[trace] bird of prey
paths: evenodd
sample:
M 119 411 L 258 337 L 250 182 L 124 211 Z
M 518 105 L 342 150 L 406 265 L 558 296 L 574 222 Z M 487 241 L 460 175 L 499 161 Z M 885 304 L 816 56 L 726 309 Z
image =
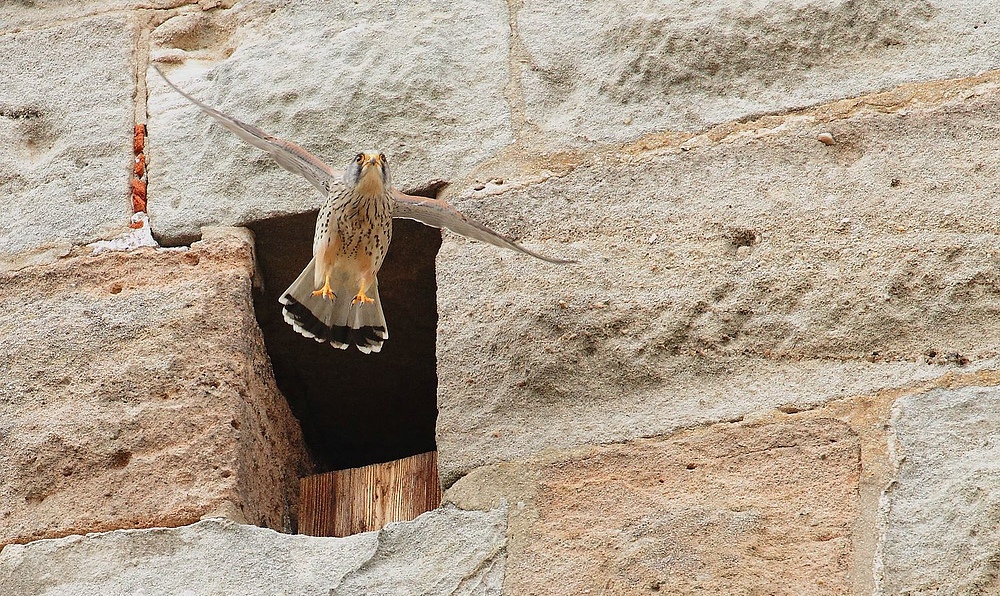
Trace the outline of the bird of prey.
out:
M 362 151 L 355 156 L 344 171 L 334 170 L 315 156 L 295 144 L 276 137 L 208 106 L 180 89 L 153 65 L 167 84 L 244 141 L 268 153 L 278 165 L 305 178 L 328 199 L 317 217 L 313 246 L 313 258 L 280 299 L 284 319 L 300 334 L 344 350 L 351 344 L 364 353 L 378 352 L 389 335 L 378 293 L 377 274 L 387 252 L 392 233 L 392 218 L 412 219 L 434 227 L 445 228 L 464 236 L 524 253 L 551 263 L 571 263 L 576 261 L 547 257 L 520 246 L 514 241 L 465 216 L 445 201 L 406 194 L 393 187 L 387 157 L 379 151 Z

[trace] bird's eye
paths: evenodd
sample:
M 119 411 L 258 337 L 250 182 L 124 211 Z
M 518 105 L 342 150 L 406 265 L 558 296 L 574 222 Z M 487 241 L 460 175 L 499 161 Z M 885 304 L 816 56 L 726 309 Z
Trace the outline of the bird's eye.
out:
M 384 164 L 387 164 L 387 159 L 384 153 L 380 153 L 379 157 L 381 162 Z
M 358 163 L 362 163 L 364 159 L 364 155 L 361 153 L 359 153 L 355 158 L 355 162 Z

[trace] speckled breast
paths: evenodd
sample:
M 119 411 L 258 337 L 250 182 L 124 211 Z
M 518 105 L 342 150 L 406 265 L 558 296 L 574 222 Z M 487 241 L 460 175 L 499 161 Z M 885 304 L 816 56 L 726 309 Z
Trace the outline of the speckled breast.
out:
M 375 196 L 346 191 L 328 201 L 317 220 L 317 239 L 331 233 L 331 245 L 338 257 L 365 262 L 374 273 L 380 268 L 388 249 L 392 233 L 392 199 L 388 192 Z

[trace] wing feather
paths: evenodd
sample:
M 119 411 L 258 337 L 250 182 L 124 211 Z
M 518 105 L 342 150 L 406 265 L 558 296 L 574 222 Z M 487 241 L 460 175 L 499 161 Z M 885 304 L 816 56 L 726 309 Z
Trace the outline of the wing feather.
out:
M 455 233 L 500 247 L 524 253 L 547 262 L 559 264 L 572 263 L 577 261 L 544 256 L 520 245 L 512 239 L 496 232 L 484 225 L 464 215 L 446 201 L 410 195 L 394 190 L 394 197 L 396 201 L 393 217 L 415 220 L 434 227 L 448 229 Z
M 342 172 L 333 169 L 312 154 L 295 144 L 273 136 L 258 128 L 240 121 L 209 106 L 183 91 L 171 82 L 154 63 L 153 67 L 169 86 L 215 119 L 223 126 L 244 141 L 268 153 L 280 167 L 304 177 L 324 195 L 328 194 L 332 186 L 341 180 Z

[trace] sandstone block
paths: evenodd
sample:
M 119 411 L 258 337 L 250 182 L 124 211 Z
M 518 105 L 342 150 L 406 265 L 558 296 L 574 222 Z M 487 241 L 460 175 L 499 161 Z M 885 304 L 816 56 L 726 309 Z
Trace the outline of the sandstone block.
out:
M 129 219 L 129 177 L 133 164 L 132 141 L 135 83 L 133 57 L 138 36 L 134 20 L 127 15 L 114 14 L 50 24 L 32 30 L 0 32 L 0 54 L 5 69 L 0 81 L 0 193 L 5 205 L 0 211 L 0 268 L 17 253 L 36 250 L 44 251 L 61 244 L 79 244 L 114 235 Z M 87 53 L 87 60 L 79 60 L 82 51 Z
M 884 493 L 881 507 L 883 530 L 876 568 L 881 594 L 994 594 L 1000 587 L 1000 416 L 1000 389 L 969 387 L 955 390 L 936 390 L 899 399 L 893 410 L 892 425 L 896 480 Z
M 153 58 L 182 65 L 162 64 L 173 81 L 205 102 L 280 137 L 296 142 L 341 170 L 359 150 L 374 148 L 387 153 L 395 182 L 402 188 L 456 175 L 491 156 L 513 140 L 505 95 L 508 29 L 506 15 L 499 3 L 471 3 L 457 10 L 447 2 L 407 3 L 390 7 L 372 3 L 336 5 L 313 1 L 292 3 L 252 3 L 210 13 L 184 14 L 168 20 L 153 32 Z M 324 200 L 308 183 L 276 166 L 265 154 L 243 143 L 166 86 L 154 71 L 146 74 L 149 91 L 150 211 L 154 234 L 170 243 L 192 239 L 203 224 L 236 225 L 270 216 L 318 209 Z
M 454 485 L 444 497 L 466 506 L 482 506 L 505 499 L 510 503 L 505 593 L 522 595 L 637 594 L 762 594 L 817 595 L 850 593 L 853 541 L 851 528 L 858 509 L 859 443 L 846 424 L 832 419 L 790 420 L 760 425 L 724 424 L 684 431 L 673 436 L 559 452 L 477 469 Z
M 860 108 L 765 120 L 701 139 L 705 143 L 685 150 L 673 144 L 596 154 L 548 180 L 492 196 L 482 193 L 456 201 L 462 207 L 544 251 L 581 259 L 578 265 L 554 266 L 446 234 L 438 259 L 439 464 L 445 486 L 473 467 L 553 448 L 660 434 L 695 423 L 738 418 L 750 412 L 791 404 L 799 408 L 932 379 L 952 371 L 995 367 L 1000 333 L 1000 255 L 994 190 L 1000 182 L 1000 144 L 992 114 L 1000 112 L 993 79 L 966 88 L 957 99 L 910 110 L 910 101 L 932 101 L 934 89 L 901 99 L 882 113 Z M 831 131 L 838 143 L 830 147 L 816 140 L 818 131 Z
M 515 15 L 524 55 L 516 64 L 523 87 L 527 119 L 546 132 L 579 139 L 613 141 L 634 139 L 646 133 L 667 130 L 695 131 L 712 124 L 786 110 L 888 88 L 910 82 L 975 75 L 1000 66 L 996 44 L 1000 23 L 1000 6 L 988 0 L 957 3 L 901 0 L 874 0 L 861 3 L 846 0 L 734 2 L 678 2 L 613 0 L 599 3 L 577 0 L 562 3 L 526 2 Z
M 102 530 L 188 524 L 207 514 L 225 515 L 280 529 L 289 529 L 297 500 L 298 477 L 307 464 L 298 425 L 274 382 L 251 302 L 252 245 L 246 236 L 217 234 L 186 251 L 151 250 L 65 258 L 51 264 L 0 275 L 0 371 L 0 544 Z
M 0 589 L 4 594 L 62 596 L 132 596 L 138 594 L 211 594 L 221 596 L 271 596 L 278 594 L 317 596 L 348 594 L 407 595 L 411 594 L 500 595 L 504 561 L 504 510 L 469 512 L 448 508 L 429 512 L 410 522 L 391 524 L 382 530 L 337 539 L 280 534 L 271 530 L 214 519 L 183 527 L 115 531 L 7 546 L 0 554 Z

